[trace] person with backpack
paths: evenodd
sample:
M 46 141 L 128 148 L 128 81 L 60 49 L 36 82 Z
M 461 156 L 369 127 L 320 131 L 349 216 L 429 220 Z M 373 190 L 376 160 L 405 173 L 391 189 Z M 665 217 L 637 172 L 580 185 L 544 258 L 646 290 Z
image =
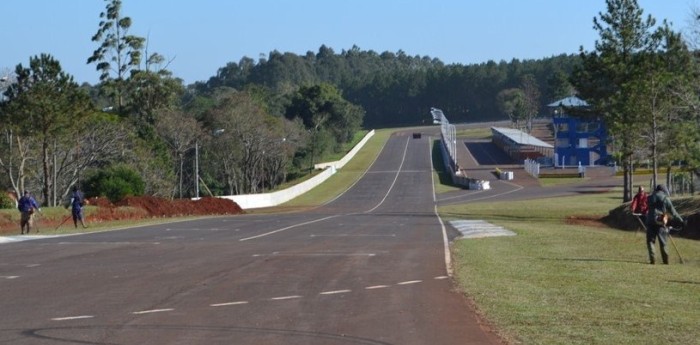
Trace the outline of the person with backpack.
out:
M 79 226 L 77 224 L 79 220 L 83 228 L 87 228 L 84 222 L 82 209 L 85 203 L 84 197 L 77 186 L 73 186 L 73 192 L 71 196 L 70 204 L 72 213 L 72 216 L 74 223 L 76 229 Z
M 20 222 L 21 228 L 21 234 L 25 234 L 25 226 L 26 228 L 26 234 L 29 234 L 32 226 L 33 226 L 33 217 L 35 210 L 41 211 L 35 199 L 31 195 L 29 191 L 25 190 L 23 195 L 18 201 L 18 209 L 21 213 L 21 218 Z
M 655 265 L 655 242 L 658 237 L 663 264 L 669 264 L 667 246 L 669 238 L 669 230 L 667 226 L 670 216 L 682 223 L 683 219 L 676 211 L 672 203 L 664 185 L 661 184 L 656 186 L 655 191 L 648 198 L 647 202 L 649 209 L 648 208 L 646 227 L 647 227 L 646 240 L 650 263 Z

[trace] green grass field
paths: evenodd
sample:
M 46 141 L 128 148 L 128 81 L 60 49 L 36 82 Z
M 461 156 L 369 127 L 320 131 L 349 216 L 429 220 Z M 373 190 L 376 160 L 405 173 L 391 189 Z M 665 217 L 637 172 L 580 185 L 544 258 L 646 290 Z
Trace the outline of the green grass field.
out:
M 570 225 L 564 220 L 573 215 L 583 218 L 590 216 L 599 217 L 619 204 L 619 192 L 604 194 L 501 203 L 477 203 L 439 208 L 444 218 L 482 219 L 515 231 L 517 236 L 480 239 L 459 240 L 451 244 L 457 283 L 475 303 L 482 314 L 509 340 L 526 344 L 700 344 L 700 242 L 681 238 L 673 239 L 686 263 L 679 265 L 679 258 L 671 246 L 671 265 L 648 265 L 644 234 L 598 226 Z

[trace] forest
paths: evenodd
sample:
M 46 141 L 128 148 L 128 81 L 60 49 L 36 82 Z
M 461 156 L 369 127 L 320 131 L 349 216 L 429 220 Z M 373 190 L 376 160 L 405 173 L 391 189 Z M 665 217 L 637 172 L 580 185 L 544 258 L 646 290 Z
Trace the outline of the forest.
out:
M 170 198 L 261 193 L 312 173 L 312 165 L 331 155 L 343 154 L 363 130 L 432 124 L 430 107 L 441 108 L 452 123 L 477 122 L 510 119 L 516 127 L 527 128 L 530 119 L 549 115 L 546 104 L 575 93 L 593 105 L 591 113 L 608 121 L 618 158 L 629 179 L 634 161 L 653 155 L 656 166 L 668 166 L 681 161 L 694 170 L 699 141 L 697 131 L 685 131 L 679 136 L 679 128 L 697 127 L 697 55 L 690 42 L 668 27 L 642 15 L 642 10 L 634 0 L 608 0 L 608 12 L 592 20 L 601 35 L 595 51 L 530 60 L 492 61 L 471 65 L 445 64 L 433 56 L 409 56 L 402 51 L 381 53 L 354 46 L 337 52 L 324 45 L 303 55 L 274 51 L 256 60 L 247 56 L 221 67 L 208 80 L 188 85 L 167 69 L 170 61 L 158 53 L 149 52 L 147 39 L 131 32 L 132 19 L 121 12 L 121 0 L 105 0 L 105 10 L 95 16 L 96 30 L 92 38 L 96 50 L 86 60 L 101 77 L 97 85 L 78 85 L 49 52 L 30 57 L 0 79 L 0 132 L 0 185 L 17 194 L 29 188 L 45 206 L 61 205 L 73 185 L 78 185 L 90 196 L 104 196 L 116 201 L 126 196 L 145 194 Z M 615 32 L 621 23 L 636 28 L 631 32 Z M 653 146 L 639 140 L 653 136 Z

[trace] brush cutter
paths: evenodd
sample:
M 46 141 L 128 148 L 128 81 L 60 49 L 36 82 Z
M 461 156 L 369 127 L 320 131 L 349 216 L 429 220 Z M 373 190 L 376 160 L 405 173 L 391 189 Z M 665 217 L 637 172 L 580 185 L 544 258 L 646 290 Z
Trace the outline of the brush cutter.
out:
M 663 224 L 664 222 L 663 228 L 667 231 L 667 235 L 679 258 L 681 264 L 684 264 L 684 260 L 679 251 L 670 233 L 680 233 L 684 227 L 676 227 L 669 225 L 668 215 L 663 215 Z M 646 233 L 647 229 L 646 225 L 641 218 L 641 214 L 633 214 L 637 219 L 642 226 Z M 664 231 L 662 228 L 660 231 Z
M 72 215 L 70 215 L 66 217 L 54 230 L 55 231 L 60 227 L 67 221 L 72 218 Z

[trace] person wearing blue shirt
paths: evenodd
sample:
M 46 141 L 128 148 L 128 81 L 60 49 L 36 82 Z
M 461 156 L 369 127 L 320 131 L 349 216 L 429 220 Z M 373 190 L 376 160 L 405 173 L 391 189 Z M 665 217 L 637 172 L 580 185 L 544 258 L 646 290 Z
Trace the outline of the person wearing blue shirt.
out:
M 18 201 L 18 209 L 21 213 L 21 234 L 25 234 L 25 226 L 26 228 L 26 234 L 29 234 L 32 226 L 33 226 L 33 215 L 35 211 L 40 209 L 35 199 L 31 195 L 29 191 L 25 190 L 23 195 Z
M 83 217 L 82 209 L 84 204 L 84 197 L 77 186 L 73 186 L 73 192 L 71 196 L 70 204 L 75 228 L 79 227 L 77 226 L 79 220 L 83 228 L 87 228 L 84 222 Z

